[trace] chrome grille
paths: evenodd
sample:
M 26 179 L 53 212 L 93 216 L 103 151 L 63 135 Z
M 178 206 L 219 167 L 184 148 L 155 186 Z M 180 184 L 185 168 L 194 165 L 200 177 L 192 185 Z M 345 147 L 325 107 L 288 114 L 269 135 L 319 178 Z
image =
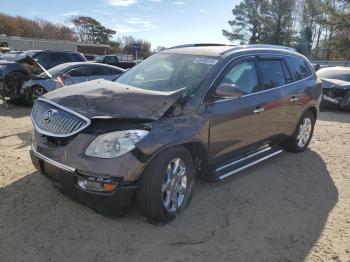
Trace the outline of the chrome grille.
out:
M 90 125 L 90 120 L 72 111 L 50 101 L 46 100 L 42 98 L 39 98 L 34 105 L 32 111 L 32 121 L 37 131 L 42 134 L 54 137 L 68 137 L 73 135 L 79 132 L 85 128 Z

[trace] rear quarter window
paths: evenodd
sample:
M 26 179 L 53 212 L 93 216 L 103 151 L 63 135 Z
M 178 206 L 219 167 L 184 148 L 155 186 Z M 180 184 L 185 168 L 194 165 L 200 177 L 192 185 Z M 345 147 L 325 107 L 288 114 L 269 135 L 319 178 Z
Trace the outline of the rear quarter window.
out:
M 91 76 L 92 72 L 91 72 L 92 70 L 90 66 L 81 66 L 83 67 L 78 67 L 73 69 L 69 71 L 68 72 L 71 77 L 82 77 Z
M 290 56 L 288 58 L 293 67 L 294 71 L 294 76 L 295 74 L 296 79 L 301 80 L 299 79 L 304 79 L 312 75 L 313 73 L 312 69 L 310 67 L 309 63 L 303 58 L 302 57 Z

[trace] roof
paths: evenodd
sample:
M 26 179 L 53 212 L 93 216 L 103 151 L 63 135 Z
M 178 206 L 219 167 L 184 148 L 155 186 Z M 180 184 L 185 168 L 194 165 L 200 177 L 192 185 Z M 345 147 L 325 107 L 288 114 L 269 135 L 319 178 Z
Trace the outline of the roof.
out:
M 115 66 L 104 64 L 93 62 L 68 62 L 70 63 L 66 63 L 58 65 L 48 70 L 54 69 L 56 71 L 66 70 L 65 69 L 74 67 L 81 66 L 91 65 L 98 66 L 115 69 L 118 69 L 122 71 L 126 71 L 126 70 Z
M 318 72 L 321 71 L 345 71 L 350 72 L 350 67 L 335 66 L 333 67 L 325 67 L 318 70 Z
M 45 52 L 52 53 L 50 52 L 59 53 L 79 53 L 79 52 L 71 50 L 24 50 L 26 51 L 22 51 L 20 52 L 27 53 L 34 53 Z
M 251 49 L 249 50 L 272 50 L 293 53 L 297 52 L 292 48 L 283 46 L 258 44 L 256 45 L 237 45 L 237 46 L 221 44 L 193 44 L 189 45 L 176 46 L 165 50 L 161 53 L 171 53 L 178 54 L 195 55 L 204 56 L 221 57 L 225 57 L 235 52 Z

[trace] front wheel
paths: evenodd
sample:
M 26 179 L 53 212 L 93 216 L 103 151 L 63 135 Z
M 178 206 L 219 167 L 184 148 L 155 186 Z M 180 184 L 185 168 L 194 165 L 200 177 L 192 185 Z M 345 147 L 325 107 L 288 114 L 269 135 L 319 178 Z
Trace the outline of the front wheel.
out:
M 315 122 L 315 118 L 314 114 L 310 111 L 307 111 L 302 117 L 299 122 L 297 127 L 294 133 L 286 144 L 285 149 L 290 152 L 297 153 L 305 151 L 311 141 L 313 134 Z
M 26 104 L 29 106 L 35 105 L 34 104 L 38 98 L 47 93 L 47 91 L 41 86 L 35 86 L 31 88 L 31 89 L 28 93 L 26 97 Z
M 346 97 L 345 97 L 343 102 L 341 106 L 341 108 L 343 111 L 350 112 L 350 92 L 349 92 Z
M 186 208 L 192 195 L 194 184 L 195 174 L 195 170 L 192 158 L 187 149 L 183 147 L 175 147 L 164 151 L 155 157 L 142 175 L 140 179 L 139 187 L 137 195 L 138 205 L 140 210 L 143 214 L 151 223 L 158 224 L 163 224 L 168 222 L 173 219 Z

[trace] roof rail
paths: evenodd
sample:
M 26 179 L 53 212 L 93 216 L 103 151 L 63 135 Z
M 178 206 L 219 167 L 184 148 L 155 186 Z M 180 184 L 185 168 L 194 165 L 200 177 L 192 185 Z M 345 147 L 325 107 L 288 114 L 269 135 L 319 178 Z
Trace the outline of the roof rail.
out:
M 183 48 L 194 47 L 198 47 L 215 46 L 235 46 L 237 45 L 232 45 L 216 43 L 199 43 L 195 44 L 188 44 L 175 46 L 168 48 L 168 50 L 173 49 Z
M 257 48 L 261 48 L 278 49 L 290 51 L 295 52 L 297 51 L 293 48 L 284 46 L 277 45 L 263 44 L 252 44 L 250 45 L 244 45 L 236 46 L 230 49 L 226 50 L 221 53 L 221 55 L 226 54 L 230 52 L 246 48 L 248 49 L 248 48 L 252 49 Z

